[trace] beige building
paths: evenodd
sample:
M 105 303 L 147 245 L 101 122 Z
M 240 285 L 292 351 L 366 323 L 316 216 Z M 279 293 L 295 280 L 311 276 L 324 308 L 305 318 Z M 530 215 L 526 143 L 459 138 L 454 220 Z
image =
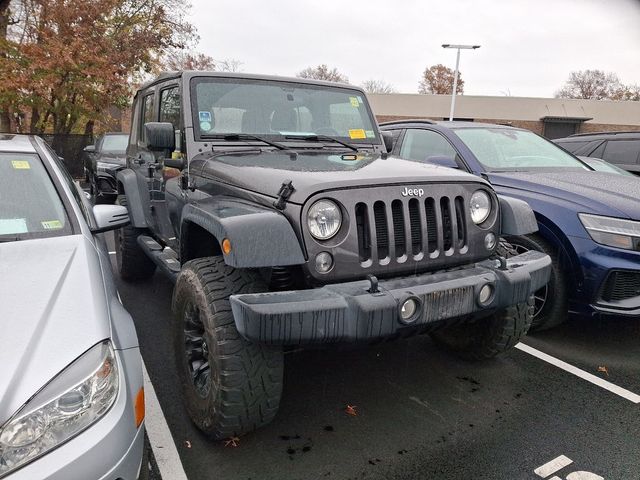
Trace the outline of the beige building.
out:
M 460 95 L 456 97 L 455 119 L 480 122 L 505 124 L 526 128 L 549 138 L 558 138 L 577 133 L 605 131 L 640 131 L 640 101 L 608 101 L 548 98 L 533 98 L 502 96 L 497 97 Z M 394 120 L 417 118 L 425 118 L 437 120 L 448 120 L 451 100 L 451 95 L 396 94 L 368 94 L 374 112 L 379 122 Z

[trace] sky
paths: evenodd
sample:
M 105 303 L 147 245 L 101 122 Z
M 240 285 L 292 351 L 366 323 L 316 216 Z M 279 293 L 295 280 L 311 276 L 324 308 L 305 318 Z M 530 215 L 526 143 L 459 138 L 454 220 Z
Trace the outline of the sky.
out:
M 456 50 L 442 49 L 441 44 L 476 44 L 481 49 L 461 51 L 460 68 L 467 95 L 506 95 L 526 97 L 551 97 L 566 81 L 572 70 L 597 69 L 616 73 L 624 84 L 640 84 L 640 0 L 348 0 L 265 0 L 191 0 L 193 5 L 188 18 L 197 28 L 201 38 L 197 50 L 217 59 L 234 59 L 242 62 L 241 72 L 292 76 L 307 67 L 324 63 L 346 75 L 353 85 L 369 79 L 385 80 L 400 93 L 417 93 L 418 83 L 426 67 L 440 63 L 454 69 Z

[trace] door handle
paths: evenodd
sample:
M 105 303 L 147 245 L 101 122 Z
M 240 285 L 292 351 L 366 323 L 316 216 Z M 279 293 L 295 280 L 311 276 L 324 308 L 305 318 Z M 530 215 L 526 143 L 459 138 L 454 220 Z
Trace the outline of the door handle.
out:
M 141 165 L 145 163 L 145 159 L 144 161 L 142 154 L 138 154 L 138 155 L 135 160 L 137 164 Z

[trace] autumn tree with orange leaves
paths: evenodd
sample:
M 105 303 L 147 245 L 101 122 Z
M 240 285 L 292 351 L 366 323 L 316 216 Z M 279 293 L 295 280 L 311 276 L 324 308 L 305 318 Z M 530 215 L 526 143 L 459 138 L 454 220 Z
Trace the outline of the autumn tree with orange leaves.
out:
M 437 64 L 425 69 L 421 80 L 419 84 L 419 93 L 424 94 L 451 94 L 453 90 L 454 78 L 454 71 L 451 69 L 441 64 Z M 464 90 L 464 82 L 461 77 L 460 72 L 458 72 L 458 81 L 456 91 L 457 94 L 463 94 Z
M 185 19 L 185 0 L 0 0 L 0 110 L 13 124 L 7 127 L 16 130 L 16 119 L 28 119 L 28 123 L 21 126 L 22 131 L 64 133 L 75 131 L 86 123 L 101 119 L 107 107 L 128 105 L 132 92 L 130 87 L 155 67 L 168 52 L 185 49 L 196 40 L 195 30 Z M 8 128 L 0 122 L 0 131 Z M 3 33 L 2 24 L 7 25 Z

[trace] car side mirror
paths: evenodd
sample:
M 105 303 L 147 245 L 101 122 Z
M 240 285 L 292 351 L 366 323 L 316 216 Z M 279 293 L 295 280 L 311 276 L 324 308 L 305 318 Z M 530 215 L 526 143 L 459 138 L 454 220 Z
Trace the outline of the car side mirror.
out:
M 147 148 L 152 151 L 165 150 L 173 151 L 175 147 L 175 134 L 173 125 L 168 122 L 150 122 L 144 124 L 144 137 Z
M 108 231 L 115 230 L 128 224 L 130 222 L 127 208 L 119 205 L 96 205 L 92 208 L 96 226 L 91 229 L 92 233 L 102 233 Z
M 83 150 L 84 152 L 91 153 L 95 152 L 95 145 L 87 145 L 89 146 L 85 146 Z
M 393 136 L 391 132 L 390 132 L 385 131 L 381 132 L 382 137 L 387 153 L 391 153 L 393 149 L 394 145 L 394 140 Z
M 459 166 L 455 159 L 447 156 L 428 156 L 425 158 L 425 162 L 431 164 L 445 167 L 458 169 Z

